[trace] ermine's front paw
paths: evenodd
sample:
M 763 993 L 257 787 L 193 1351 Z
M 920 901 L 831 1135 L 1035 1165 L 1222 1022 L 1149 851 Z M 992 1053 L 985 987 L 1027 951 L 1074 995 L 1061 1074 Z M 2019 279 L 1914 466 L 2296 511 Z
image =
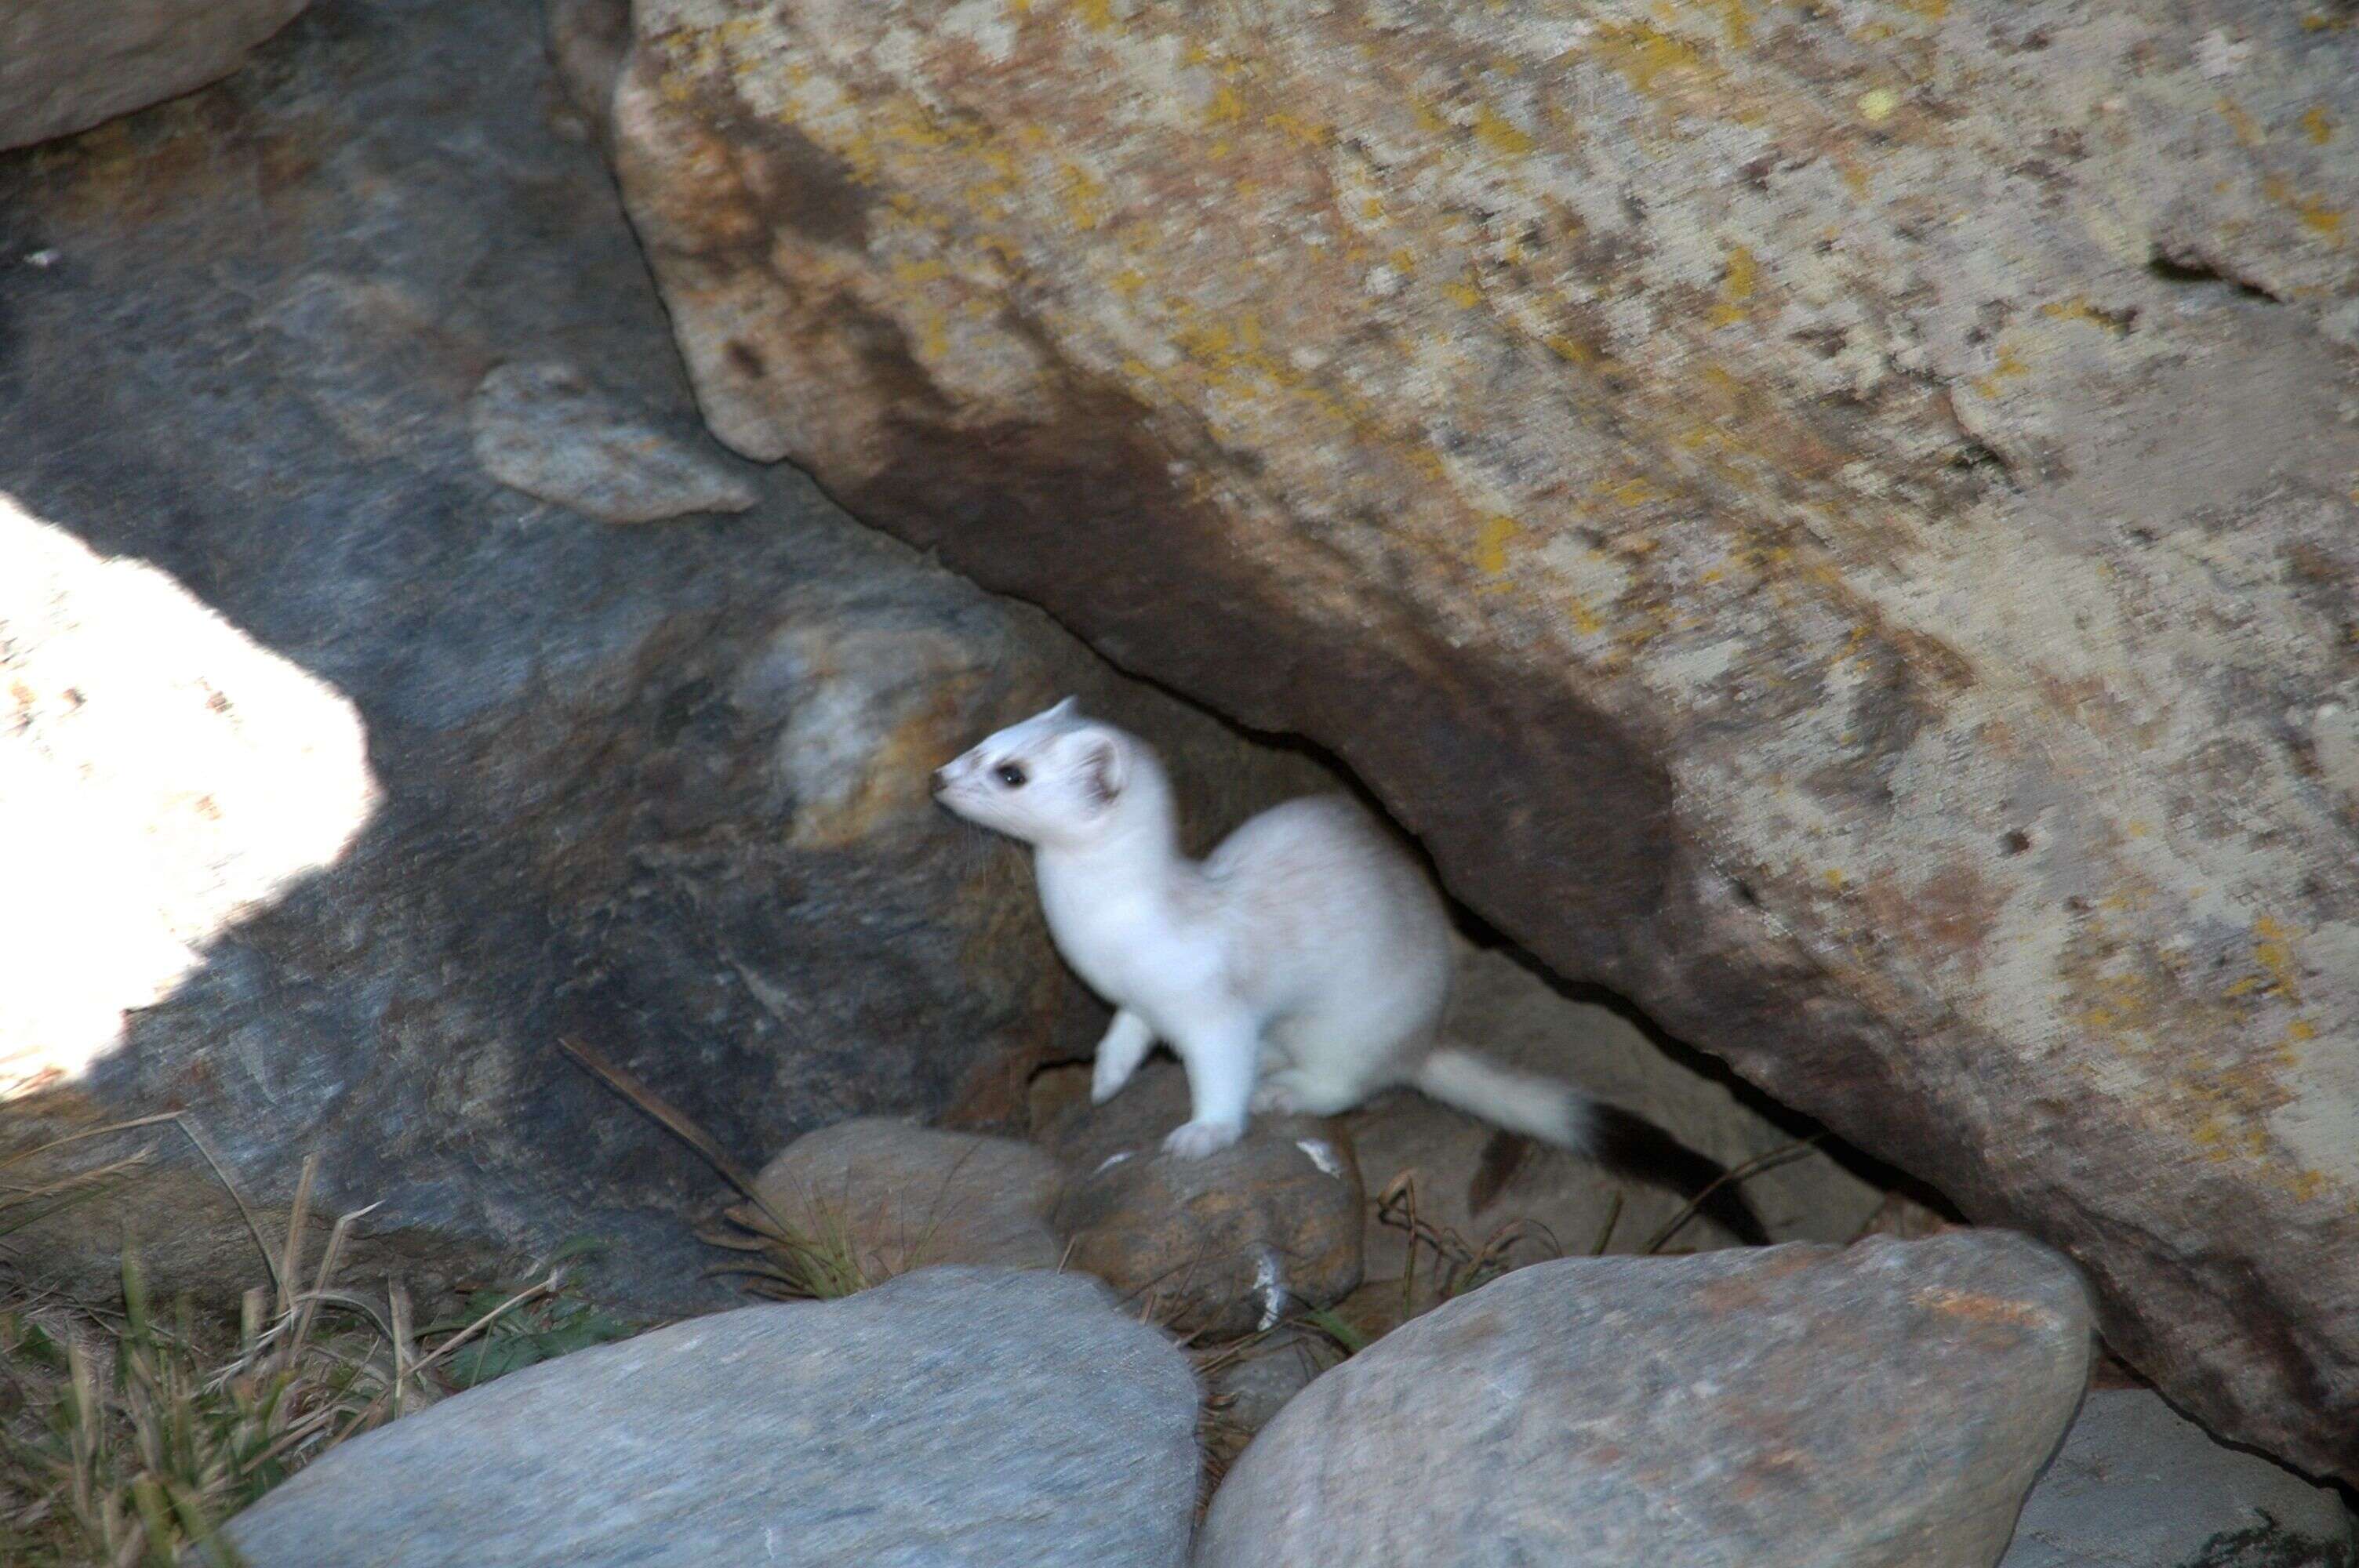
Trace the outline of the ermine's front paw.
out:
M 1093 1068 L 1090 1099 L 1093 1105 L 1103 1105 L 1124 1087 L 1130 1075 L 1102 1055 Z
M 1245 1130 L 1243 1125 L 1205 1121 L 1191 1121 L 1178 1128 L 1165 1140 L 1164 1150 L 1174 1157 L 1183 1159 L 1199 1159 L 1238 1142 Z

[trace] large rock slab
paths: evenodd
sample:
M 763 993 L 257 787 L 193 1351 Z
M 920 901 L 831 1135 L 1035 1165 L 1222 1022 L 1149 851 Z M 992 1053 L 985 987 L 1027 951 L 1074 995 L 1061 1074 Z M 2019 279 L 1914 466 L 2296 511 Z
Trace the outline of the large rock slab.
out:
M 1077 1276 L 932 1268 L 836 1303 L 763 1305 L 710 1316 L 516 1372 L 339 1447 L 233 1521 L 226 1533 L 253 1568 L 779 1568 L 859 1563 L 892 1568 L 994 1563 L 1096 1568 L 1177 1568 L 1186 1558 L 1195 1496 L 1197 1383 L 1186 1358 L 1160 1334 L 1114 1310 L 1100 1287 Z
M 1940 1188 L 1979 1220 L 2029 1227 L 2088 1266 L 2113 1344 L 2223 1433 L 2359 1476 L 2359 436 L 2349 423 L 2359 321 L 2359 35 L 2343 5 L 2234 0 L 1821 5 L 1140 5 L 638 0 L 638 51 L 616 95 L 617 165 L 712 428 L 741 452 L 805 464 L 853 510 L 1052 610 L 1115 657 L 1267 729 L 1305 732 L 1343 757 L 1433 852 L 1453 891 L 1569 978 L 1607 982 L 1777 1095 Z
M 1545 1562 L 1577 1568 L 1661 1562 L 1707 1568 L 1990 1568 L 2006 1544 L 2025 1491 L 2065 1430 L 2088 1376 L 2091 1318 L 2080 1280 L 2064 1260 L 2017 1236 L 1985 1231 L 1919 1242 L 1723 1250 L 1687 1259 L 1581 1259 L 1524 1268 L 1411 1322 L 1311 1382 L 1255 1439 L 1215 1493 L 1198 1546 L 1198 1568 L 1307 1563 L 1485 1565 Z
M 0 17 L 0 150 L 84 130 L 119 115 L 202 87 L 237 70 L 250 50 L 301 12 L 310 0 L 12 0 Z
M 2352 1516 L 2332 1489 L 2314 1485 L 2256 1454 L 2221 1445 L 2146 1389 L 2092 1390 L 2058 1453 L 2027 1498 L 2002 1568 L 2347 1568 L 2359 1559 L 2359 1537 Z
M 310 1151 L 322 1153 L 317 1211 L 373 1205 L 365 1277 L 398 1271 L 419 1296 L 583 1232 L 610 1243 L 597 1285 L 656 1313 L 727 1303 L 688 1226 L 718 1185 L 700 1160 L 572 1066 L 553 1042 L 575 1033 L 696 1118 L 750 1167 L 805 1130 L 868 1112 L 1016 1119 L 1032 1061 L 1085 1054 L 1103 1016 L 1060 971 L 1019 852 L 942 815 L 926 775 L 980 735 L 1074 689 L 1181 757 L 1198 838 L 1317 776 L 1113 674 L 1038 613 L 1003 602 L 842 516 L 799 476 L 766 472 L 717 448 L 697 420 L 658 298 L 600 158 L 565 126 L 531 0 L 335 3 L 300 18 L 228 82 L 84 135 L 0 157 L 0 807 L 15 844 L 0 902 L 0 1153 L 122 1117 L 186 1109 L 267 1223 Z M 113 1295 L 127 1228 L 160 1284 L 232 1306 L 262 1271 L 234 1203 L 170 1127 L 65 1150 L 76 1162 L 155 1152 L 143 1180 L 10 1240 L 45 1284 Z M 491 470 L 479 458 L 483 386 L 506 366 L 568 366 L 549 390 L 580 409 L 538 429 L 611 440 L 616 416 L 689 455 L 702 504 L 752 503 L 737 518 L 617 528 L 501 482 L 520 434 L 495 420 Z

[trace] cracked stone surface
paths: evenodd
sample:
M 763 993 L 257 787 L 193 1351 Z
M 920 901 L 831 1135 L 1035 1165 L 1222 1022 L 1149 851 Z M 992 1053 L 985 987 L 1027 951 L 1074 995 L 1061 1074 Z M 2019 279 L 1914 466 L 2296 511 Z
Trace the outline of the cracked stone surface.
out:
M 637 1 L 636 50 L 614 95 L 614 159 L 711 428 L 740 453 L 805 465 L 850 507 L 994 586 L 1036 599 L 1126 666 L 1339 753 L 1430 849 L 1453 892 L 1569 979 L 1607 982 L 1785 1100 L 1941 1188 L 1976 1219 L 2027 1227 L 2086 1267 L 2110 1344 L 2212 1425 L 2317 1472 L 2359 1469 L 2359 18 L 2337 0 L 1759 5 L 1156 6 L 1126 1 Z

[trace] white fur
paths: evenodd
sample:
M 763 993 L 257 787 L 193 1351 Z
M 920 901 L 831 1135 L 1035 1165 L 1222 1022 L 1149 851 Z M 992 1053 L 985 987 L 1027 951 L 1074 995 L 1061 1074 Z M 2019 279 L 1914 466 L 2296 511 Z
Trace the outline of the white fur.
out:
M 1081 977 L 1118 1011 L 1098 1048 L 1092 1095 L 1100 1103 L 1121 1089 L 1158 1038 L 1170 1044 L 1189 1074 L 1192 1118 L 1166 1140 L 1169 1152 L 1197 1158 L 1237 1141 L 1252 1111 L 1337 1114 L 1385 1087 L 1406 1083 L 1495 1122 L 1562 1144 L 1584 1141 L 1586 1101 L 1569 1087 L 1491 1065 L 1433 1043 L 1447 1000 L 1452 966 L 1448 920 L 1438 892 L 1405 849 L 1352 801 L 1333 795 L 1288 801 L 1246 821 L 1200 864 L 1180 853 L 1170 787 L 1154 751 L 1139 739 L 1081 716 L 1071 700 L 994 735 L 936 773 L 937 795 L 952 812 L 1033 845 L 1043 909 L 1058 948 Z

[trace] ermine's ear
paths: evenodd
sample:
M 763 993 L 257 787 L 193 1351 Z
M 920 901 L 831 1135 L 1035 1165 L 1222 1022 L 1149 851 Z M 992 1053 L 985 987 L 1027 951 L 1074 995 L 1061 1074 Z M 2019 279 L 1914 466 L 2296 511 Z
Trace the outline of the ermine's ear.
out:
M 1081 753 L 1081 775 L 1084 787 L 1093 803 L 1102 808 L 1112 805 L 1120 795 L 1126 783 L 1126 764 L 1121 749 L 1110 737 L 1098 736 L 1089 739 Z
M 1043 714 L 1041 718 L 1052 719 L 1079 717 L 1077 708 L 1077 697 L 1069 694 Z

